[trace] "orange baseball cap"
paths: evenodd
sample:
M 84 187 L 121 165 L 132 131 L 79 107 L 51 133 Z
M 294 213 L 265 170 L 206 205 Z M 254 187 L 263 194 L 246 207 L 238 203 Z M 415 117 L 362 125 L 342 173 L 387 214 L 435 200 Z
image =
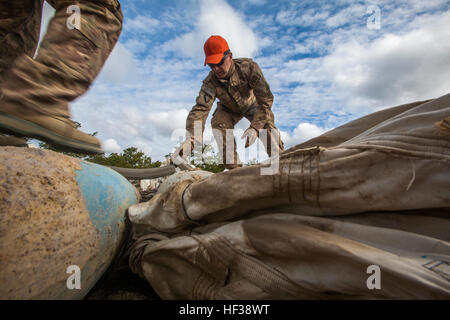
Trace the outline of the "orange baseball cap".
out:
M 205 61 L 204 65 L 209 64 L 218 64 L 222 59 L 224 55 L 224 54 L 229 48 L 227 41 L 222 37 L 217 35 L 213 35 L 205 42 L 204 47 L 205 57 Z

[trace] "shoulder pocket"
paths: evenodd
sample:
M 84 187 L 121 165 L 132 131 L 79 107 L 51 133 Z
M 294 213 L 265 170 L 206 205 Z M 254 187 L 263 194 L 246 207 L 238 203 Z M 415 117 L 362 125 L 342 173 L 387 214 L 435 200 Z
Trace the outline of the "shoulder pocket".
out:
M 261 75 L 258 73 L 254 73 L 251 78 L 250 77 L 249 84 L 250 88 L 255 88 L 255 87 L 261 78 Z
M 203 85 L 201 89 L 201 90 L 212 98 L 215 97 L 215 93 L 213 89 L 206 85 Z

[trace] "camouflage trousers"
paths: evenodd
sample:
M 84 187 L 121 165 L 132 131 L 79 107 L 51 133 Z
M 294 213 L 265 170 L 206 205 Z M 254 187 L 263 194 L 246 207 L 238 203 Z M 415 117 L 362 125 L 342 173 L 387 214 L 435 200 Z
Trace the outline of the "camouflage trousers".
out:
M 244 117 L 252 122 L 254 115 L 251 108 L 246 114 L 239 114 L 231 111 L 225 107 L 219 101 L 212 117 L 211 123 L 214 136 L 219 148 L 219 157 L 227 169 L 232 169 L 238 167 L 240 165 L 240 160 L 236 150 L 236 142 L 232 130 L 236 124 L 238 122 Z M 269 157 L 276 155 L 284 151 L 284 146 L 279 132 L 274 123 L 274 117 L 273 112 L 269 109 L 269 120 L 266 124 L 263 129 L 259 131 L 259 138 L 263 144 Z M 232 149 L 229 145 L 230 141 L 233 145 Z M 273 146 L 276 150 L 272 150 Z
M 12 114 L 35 113 L 69 117 L 68 103 L 85 93 L 99 73 L 117 41 L 122 29 L 123 15 L 118 0 L 77 1 L 59 0 L 47 0 L 56 10 L 55 15 L 50 22 L 37 54 L 35 54 L 39 38 L 43 4 L 44 0 L 0 0 L 0 110 Z M 69 27 L 68 20 L 74 15 L 68 8 L 74 5 L 79 9 L 79 24 L 77 28 Z

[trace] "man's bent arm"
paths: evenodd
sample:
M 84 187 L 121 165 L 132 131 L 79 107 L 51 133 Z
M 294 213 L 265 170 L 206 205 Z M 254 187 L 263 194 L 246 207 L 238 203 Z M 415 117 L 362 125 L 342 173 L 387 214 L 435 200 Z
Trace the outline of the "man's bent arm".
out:
M 213 87 L 207 83 L 207 80 L 205 80 L 199 93 L 196 99 L 196 103 L 190 111 L 186 121 L 186 130 L 190 133 L 191 137 L 194 137 L 194 126 L 196 121 L 201 121 L 202 125 L 202 135 L 205 128 L 205 123 L 215 99 L 216 95 L 215 91 Z
M 263 129 L 267 123 L 273 123 L 271 108 L 273 103 L 273 95 L 267 82 L 260 68 L 255 61 L 250 69 L 249 82 L 258 103 L 258 106 L 252 122 L 250 126 L 258 130 Z

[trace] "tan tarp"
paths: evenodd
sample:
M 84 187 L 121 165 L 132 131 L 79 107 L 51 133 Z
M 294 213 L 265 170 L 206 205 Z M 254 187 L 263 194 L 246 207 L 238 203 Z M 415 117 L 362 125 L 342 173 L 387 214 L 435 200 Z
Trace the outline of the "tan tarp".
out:
M 146 203 L 139 204 L 128 209 L 135 240 L 130 257 L 130 267 L 148 281 L 163 299 L 419 299 L 450 299 L 450 137 L 447 125 L 450 114 L 450 94 L 437 99 L 400 106 L 375 113 L 347 124 L 306 143 L 287 150 L 281 155 L 279 171 L 272 175 L 261 175 L 262 165 L 246 167 L 214 175 L 203 180 L 189 179 L 178 183 Z

